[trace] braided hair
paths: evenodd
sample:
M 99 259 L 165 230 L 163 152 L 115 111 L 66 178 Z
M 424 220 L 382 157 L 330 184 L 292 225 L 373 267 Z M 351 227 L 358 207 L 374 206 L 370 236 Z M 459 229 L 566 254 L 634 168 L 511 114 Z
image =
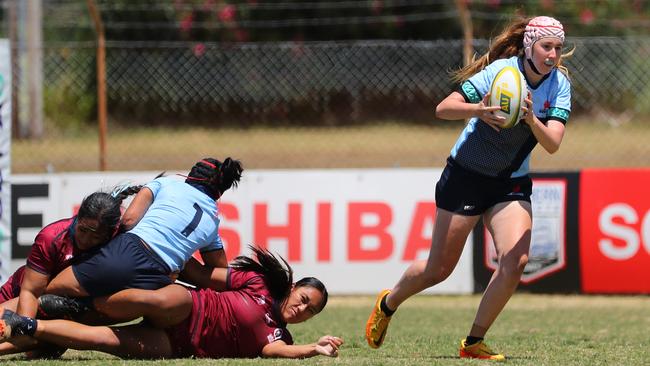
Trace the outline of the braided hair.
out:
M 116 233 L 120 223 L 121 213 L 121 205 L 124 199 L 139 192 L 143 185 L 136 185 L 134 186 L 124 186 L 116 188 L 112 193 L 100 192 L 95 192 L 85 197 L 80 206 L 77 215 L 77 219 L 92 219 L 97 220 L 100 228 L 105 228 L 112 236 Z
M 185 182 L 189 184 L 198 185 L 205 187 L 209 195 L 216 200 L 227 190 L 234 186 L 236 187 L 241 178 L 243 170 L 242 164 L 239 160 L 235 160 L 228 157 L 222 162 L 213 158 L 205 158 L 199 161 L 194 165 L 189 173 Z

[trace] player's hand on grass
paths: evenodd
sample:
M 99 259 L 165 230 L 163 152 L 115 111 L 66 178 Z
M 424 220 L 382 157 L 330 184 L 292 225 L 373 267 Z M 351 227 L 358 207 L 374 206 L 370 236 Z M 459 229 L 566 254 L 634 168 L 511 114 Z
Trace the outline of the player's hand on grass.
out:
M 496 115 L 494 112 L 500 110 L 500 106 L 489 106 L 489 99 L 491 94 L 488 92 L 484 97 L 481 102 L 477 103 L 477 108 L 475 116 L 486 123 L 491 127 L 497 131 L 506 123 L 506 118 L 501 116 Z
M 338 337 L 327 335 L 320 338 L 317 343 L 316 347 L 316 351 L 320 354 L 325 356 L 334 357 L 338 357 L 338 351 L 339 347 L 343 344 L 343 340 Z

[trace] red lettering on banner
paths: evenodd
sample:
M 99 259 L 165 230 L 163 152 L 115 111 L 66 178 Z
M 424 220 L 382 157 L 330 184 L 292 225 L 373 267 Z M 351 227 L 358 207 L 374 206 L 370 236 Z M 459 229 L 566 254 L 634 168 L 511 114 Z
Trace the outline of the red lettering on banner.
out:
M 417 255 L 420 250 L 424 250 L 429 251 L 431 247 L 431 238 L 432 232 L 423 235 L 423 230 L 427 222 L 431 223 L 431 227 L 435 221 L 436 213 L 436 207 L 435 202 L 417 202 L 414 215 L 408 235 L 407 240 L 402 259 L 405 261 L 411 261 L 416 259 Z
M 264 248 L 268 248 L 268 240 L 272 238 L 286 238 L 288 247 L 288 254 L 286 257 L 288 261 L 301 261 L 301 203 L 288 203 L 288 219 L 286 225 L 281 225 L 273 226 L 268 223 L 268 204 L 254 204 L 254 243 Z
M 224 243 L 226 256 L 229 261 L 241 254 L 241 240 L 239 235 L 236 230 L 225 228 L 220 224 L 219 233 Z M 221 216 L 228 220 L 239 220 L 239 213 L 237 208 L 234 204 L 220 203 L 219 206 L 219 211 Z
M 365 261 L 384 260 L 390 257 L 393 250 L 394 245 L 392 236 L 386 231 L 392 220 L 392 211 L 390 206 L 384 203 L 371 202 L 369 203 L 349 203 L 348 208 L 348 259 L 351 261 Z M 363 249 L 361 245 L 363 237 L 374 237 L 379 241 L 376 249 Z M 362 220 L 365 215 L 371 215 L 377 218 L 378 222 L 374 225 L 364 226 Z
M 319 203 L 317 206 L 317 261 L 322 262 L 326 262 L 331 260 L 331 203 Z
M 647 274 L 650 267 L 650 197 L 647 193 L 647 189 L 650 185 L 650 169 L 624 170 L 594 170 L 588 169 L 581 172 L 580 203 L 580 263 L 582 290 L 587 293 L 650 293 L 650 282 Z

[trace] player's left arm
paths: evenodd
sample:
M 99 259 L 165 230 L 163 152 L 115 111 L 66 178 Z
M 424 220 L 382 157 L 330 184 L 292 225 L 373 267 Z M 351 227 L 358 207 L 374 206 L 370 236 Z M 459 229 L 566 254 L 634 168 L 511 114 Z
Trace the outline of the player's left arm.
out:
M 278 340 L 268 344 L 262 349 L 262 356 L 270 358 L 307 358 L 322 355 L 332 357 L 337 357 L 339 348 L 343 343 L 342 338 L 327 335 L 322 337 L 315 343 L 300 345 L 290 345 L 281 340 Z

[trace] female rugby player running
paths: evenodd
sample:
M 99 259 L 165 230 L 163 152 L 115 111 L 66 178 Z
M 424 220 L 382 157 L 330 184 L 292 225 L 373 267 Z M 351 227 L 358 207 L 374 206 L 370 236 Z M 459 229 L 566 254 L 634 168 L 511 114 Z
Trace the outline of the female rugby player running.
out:
M 391 316 L 404 301 L 415 294 L 444 280 L 451 274 L 459 259 L 466 239 L 481 217 L 493 237 L 498 258 L 498 265 L 484 293 L 469 334 L 460 344 L 460 357 L 504 360 L 504 355 L 493 352 L 483 341 L 484 336 L 515 290 L 528 259 L 531 238 L 532 218 L 531 204 L 532 182 L 528 175 L 530 154 L 538 142 L 551 155 L 559 149 L 570 113 L 571 91 L 566 69 L 562 64 L 563 57 L 562 50 L 565 36 L 562 24 L 553 18 L 543 16 L 530 19 L 519 19 L 510 24 L 494 41 L 486 54 L 456 73 L 455 79 L 460 82 L 460 88 L 445 98 L 436 108 L 436 117 L 447 120 L 470 119 L 452 150 L 446 166 L 436 187 L 435 197 L 437 209 L 431 248 L 428 260 L 413 262 L 393 289 L 381 291 L 366 325 L 366 339 L 371 348 L 378 348 L 383 342 Z M 507 121 L 494 113 L 500 106 L 488 106 L 490 86 L 496 75 L 505 66 L 515 67 L 525 76 L 530 92 L 523 121 L 510 129 L 500 129 Z

